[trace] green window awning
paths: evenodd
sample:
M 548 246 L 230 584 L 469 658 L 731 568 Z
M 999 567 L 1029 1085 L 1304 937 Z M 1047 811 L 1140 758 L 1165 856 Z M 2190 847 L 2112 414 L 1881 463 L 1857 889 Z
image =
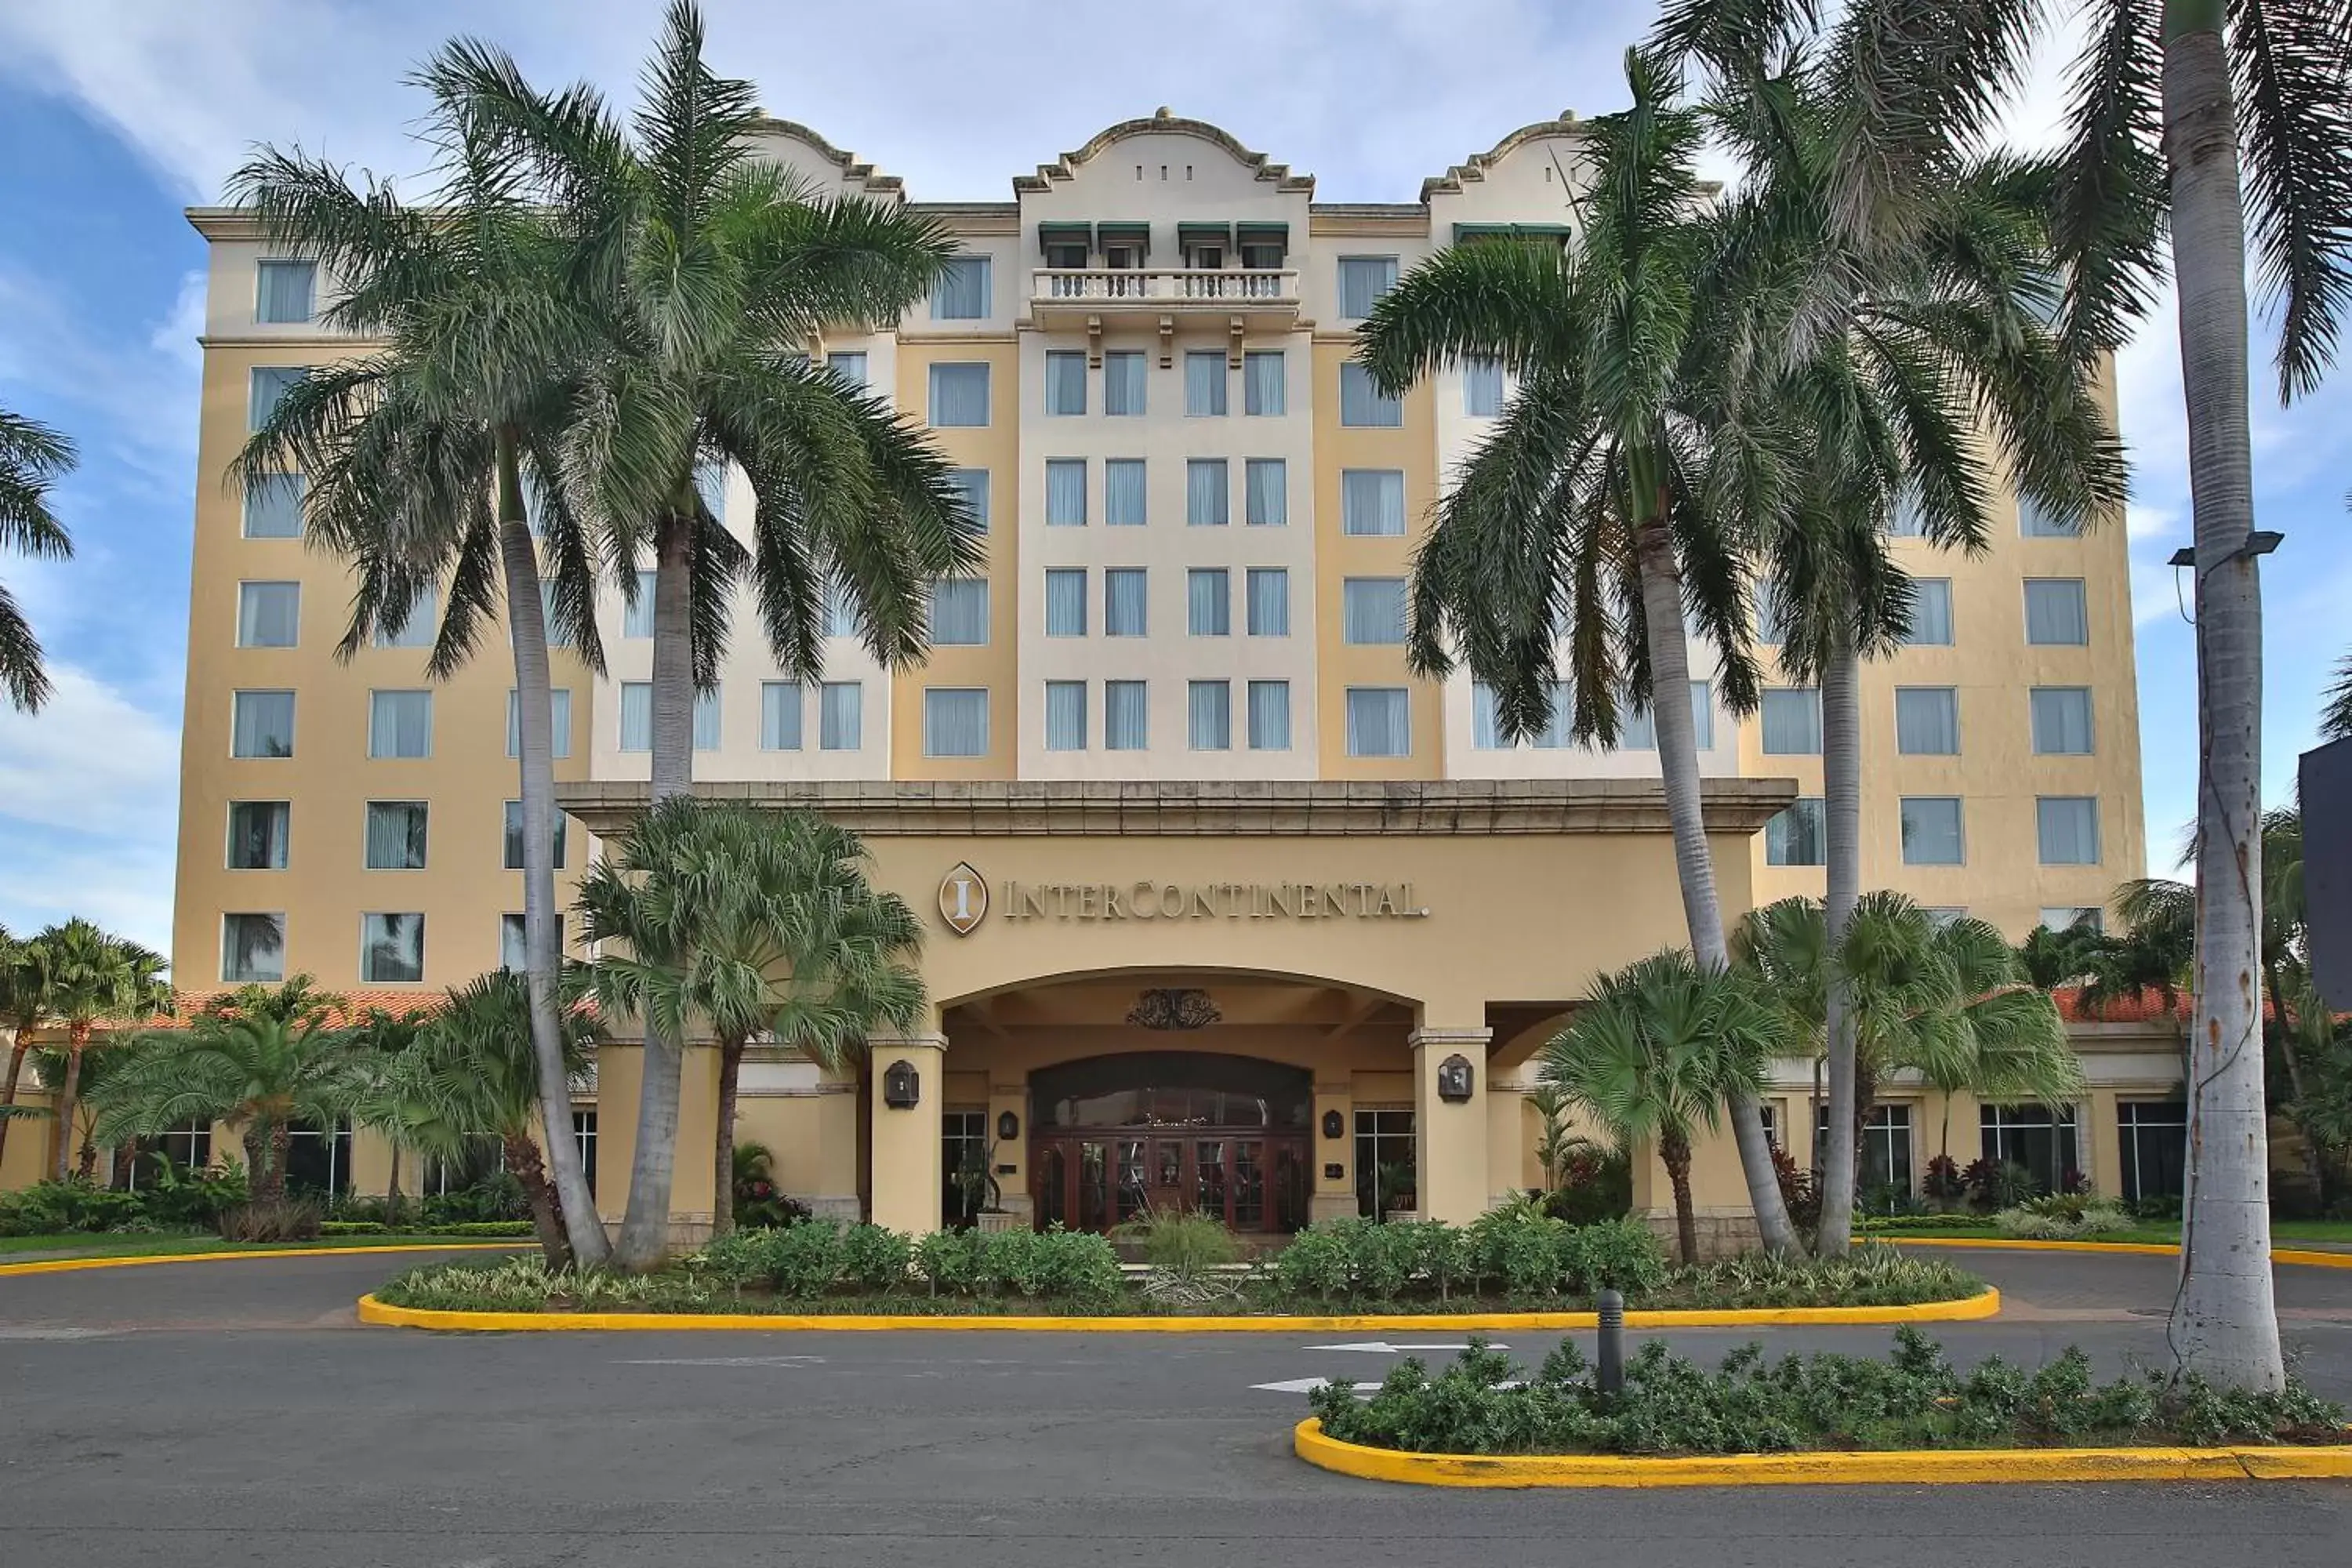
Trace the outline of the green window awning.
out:
M 1132 245 L 1148 255 L 1150 231 L 1149 223 L 1140 221 L 1104 221 L 1097 226 L 1097 239 L 1105 247 L 1115 245 Z
M 1287 223 L 1242 221 L 1234 226 L 1237 237 L 1241 242 L 1267 242 L 1287 244 L 1288 227 Z
M 1466 240 L 1496 237 L 1566 239 L 1573 233 L 1570 226 L 1561 224 L 1457 223 L 1453 226 L 1454 242 L 1458 244 Z
M 1181 222 L 1177 226 L 1180 244 L 1216 243 L 1228 245 L 1232 244 L 1233 227 L 1232 223 Z
M 1093 226 L 1084 222 L 1041 222 L 1038 226 L 1038 233 L 1041 245 L 1055 243 L 1075 243 L 1092 246 Z

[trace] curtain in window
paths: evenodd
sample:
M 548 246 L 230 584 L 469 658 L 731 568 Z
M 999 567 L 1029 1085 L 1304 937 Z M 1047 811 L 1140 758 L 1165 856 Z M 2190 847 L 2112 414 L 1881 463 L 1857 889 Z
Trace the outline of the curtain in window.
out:
M 1087 572 L 1082 569 L 1048 569 L 1045 573 L 1045 634 L 1049 637 L 1083 637 L 1087 631 Z
M 1811 866 L 1825 864 L 1825 816 L 1821 797 L 1800 797 L 1766 823 L 1767 864 L 1778 866 Z
M 723 460 L 713 458 L 702 458 L 694 467 L 694 482 L 698 496 L 704 508 L 715 518 L 723 520 L 726 510 L 727 483 L 727 466 Z
M 1148 684 L 1139 680 L 1111 680 L 1105 683 L 1106 710 L 1105 745 L 1108 750 L 1142 750 L 1148 748 Z
M 983 363 L 936 363 L 929 369 L 930 425 L 942 427 L 985 426 L 990 423 L 990 364 Z
M 1361 757 L 1402 756 L 1410 753 L 1409 700 L 1405 688 L 1349 688 L 1346 693 L 1346 732 L 1349 755 Z
M 278 474 L 247 488 L 243 521 L 243 536 L 251 539 L 299 538 L 303 531 L 303 501 L 306 490 L 305 475 L 291 472 Z
M 315 263 L 299 260 L 264 260 L 258 264 L 257 321 L 269 324 L 302 323 L 311 321 L 314 311 Z
M 233 698 L 233 755 L 239 758 L 280 758 L 292 756 L 295 695 L 290 691 L 237 691 Z
M 1052 416 L 1082 416 L 1086 413 L 1087 374 L 1086 354 L 1081 352 L 1048 351 L 1045 356 L 1045 412 Z
M 1087 462 L 1083 459 L 1053 458 L 1046 461 L 1046 523 L 1050 526 L 1083 526 L 1087 520 Z
M 1754 605 L 1758 641 L 1766 646 L 1780 646 L 1785 639 L 1785 620 L 1778 587 L 1769 578 L 1759 577 L 1754 584 Z
M 1251 680 L 1247 688 L 1247 717 L 1250 748 L 1263 751 L 1283 751 L 1290 748 L 1289 685 L 1285 680 Z
M 2037 754 L 2089 754 L 2094 751 L 2091 694 L 2087 688 L 2033 688 L 2030 697 L 2033 748 Z
M 528 967 L 524 916 L 519 913 L 502 913 L 499 918 L 499 967 L 519 973 Z
M 1186 411 L 1188 416 L 1222 416 L 1227 414 L 1227 364 L 1225 353 L 1219 352 L 1189 352 L 1185 354 Z
M 988 691 L 984 689 L 927 689 L 925 695 L 925 754 L 940 757 L 978 757 L 988 753 Z
M 1105 414 L 1116 416 L 1141 416 L 1147 413 L 1147 360 L 1144 353 L 1122 352 L 1106 353 L 1103 357 L 1105 378 Z
M 1768 689 L 1760 694 L 1761 751 L 1768 754 L 1819 754 L 1822 748 L 1821 700 L 1817 689 Z
M 862 748 L 862 682 L 826 682 L 820 686 L 820 747 L 824 751 L 855 751 Z
M 1471 417 L 1495 417 L 1501 414 L 1504 398 L 1504 383 L 1502 366 L 1498 359 L 1480 358 L 1467 361 L 1464 367 L 1465 415 Z
M 377 647 L 388 648 L 426 648 L 432 647 L 437 635 L 438 618 L 437 587 L 428 584 L 420 589 L 410 604 L 404 618 L 395 626 L 379 628 L 375 637 Z
M 1633 697 L 1628 692 L 1621 692 L 1618 699 L 1619 732 L 1616 749 L 1622 751 L 1653 751 L 1656 750 L 1655 715 L 1646 705 L 1636 710 Z
M 1951 585 L 1948 579 L 1914 579 L 1914 600 L 1907 644 L 1927 646 L 1949 646 L 1953 640 Z
M 1139 568 L 1114 568 L 1105 572 L 1106 614 L 1105 635 L 1118 637 L 1142 637 L 1148 634 L 1146 571 Z
M 558 687 L 551 691 L 551 756 L 556 759 L 569 758 L 571 751 L 571 690 Z M 520 756 L 520 693 L 510 687 L 507 723 L 507 755 L 512 759 Z
M 828 354 L 826 364 L 828 370 L 838 379 L 861 390 L 869 387 L 868 355 L 863 351 L 836 351 Z
M 1146 521 L 1146 465 L 1143 459 L 1115 458 L 1106 460 L 1106 523 L 1109 526 L 1143 526 Z
M 1570 690 L 1568 682 L 1555 681 L 1549 685 L 1550 704 L 1545 725 L 1531 740 L 1537 749 L 1552 750 L 1565 749 L 1569 744 L 1569 731 L 1571 716 Z
M 692 714 L 692 748 L 697 751 L 716 751 L 720 747 L 721 736 L 720 691 L 715 689 L 697 691 Z
M 1188 683 L 1188 745 L 1192 751 L 1223 751 L 1231 750 L 1231 684 L 1224 680 L 1194 680 Z
M 1889 520 L 1888 531 L 1891 536 L 1900 538 L 1920 537 L 1924 535 L 1925 517 L 1916 495 L 1906 493 L 1897 500 Z
M 625 605 L 623 622 L 624 638 L 637 639 L 649 638 L 654 635 L 656 573 L 650 569 L 635 572 L 635 601 Z
M 230 867 L 242 869 L 284 869 L 287 865 L 290 806 L 287 802 L 233 802 L 230 813 Z
M 1472 743 L 1475 750 L 1502 750 L 1497 700 L 1491 684 L 1482 681 L 1473 681 Z
M 1365 536 L 1401 536 L 1405 532 L 1402 475 L 1399 470 L 1350 469 L 1342 471 L 1342 530 L 1344 534 Z
M 419 912 L 363 915 L 362 980 L 377 983 L 403 983 L 421 981 L 423 976 L 424 916 Z
M 263 913 L 233 913 L 224 916 L 223 944 L 223 980 L 229 983 L 278 982 L 284 978 L 284 916 Z
M 1958 865 L 1963 862 L 1961 805 L 1957 797 L 1903 797 L 1899 802 L 1899 824 L 1904 862 L 1915 865 Z
M 1196 637 L 1221 637 L 1230 635 L 1230 595 L 1227 572 L 1223 569 L 1195 569 L 1188 572 L 1188 634 Z
M 966 513 L 979 531 L 985 532 L 991 524 L 991 471 L 982 468 L 957 468 L 949 470 L 948 479 L 961 493 Z
M 1351 361 L 1342 363 L 1340 380 L 1342 426 L 1372 427 L 1397 427 L 1402 426 L 1402 410 L 1399 399 L 1381 395 L 1375 387 L 1366 368 Z
M 251 369 L 249 384 L 249 428 L 258 430 L 268 418 L 282 395 L 309 374 L 306 368 L 261 366 Z
M 650 752 L 652 736 L 652 689 L 649 682 L 622 682 L 619 692 L 620 705 L 619 750 L 625 752 Z
M 1383 645 L 1402 643 L 1405 634 L 1405 584 L 1402 578 L 1349 578 L 1343 580 L 1343 640 L 1349 645 Z
M 1958 752 L 1957 692 L 1951 688 L 1898 688 L 1895 695 L 1898 753 L 1948 755 Z
M 2081 579 L 2030 579 L 2025 582 L 2026 639 L 2029 644 L 2045 646 L 2074 646 L 2088 644 L 2085 586 Z
M 551 648 L 568 648 L 576 646 L 575 637 L 559 619 L 554 584 L 545 579 L 541 580 L 541 598 L 542 624 L 548 646 Z
M 430 752 L 432 695 L 428 690 L 373 691 L 371 696 L 370 755 L 374 758 L 424 759 Z
M 1087 743 L 1087 692 L 1085 681 L 1045 681 L 1045 747 L 1048 751 L 1084 751 Z
M 1244 416 L 1282 416 L 1286 411 L 1286 355 L 1278 351 L 1246 353 L 1244 357 Z
M 1258 637 L 1286 637 L 1289 633 L 1287 572 L 1283 568 L 1250 568 L 1246 573 L 1247 627 L 1249 635 Z
M 2018 500 L 2021 534 L 2026 537 L 2051 538 L 2073 538 L 2081 536 L 2081 527 L 2063 522 L 2042 505 L 2021 495 Z
M 826 636 L 848 638 L 858 635 L 861 620 L 847 584 L 834 583 L 827 585 L 825 605 Z
M 933 289 L 932 315 L 935 320 L 981 320 L 988 315 L 992 262 L 988 257 L 958 257 L 950 259 Z
M 762 682 L 761 746 L 763 751 L 799 751 L 803 745 L 803 689 L 798 682 L 785 681 Z
M 245 583 L 239 585 L 237 646 L 244 647 L 290 647 L 296 646 L 299 622 L 299 584 L 293 583 Z
M 2049 865 L 2095 865 L 2100 859 L 2097 804 L 2095 797 L 2041 797 L 2037 802 L 2037 821 L 2041 864 Z
M 987 643 L 989 612 L 987 584 L 985 578 L 936 580 L 931 587 L 930 626 L 932 641 L 939 646 L 980 646 Z
M 1398 259 L 1392 257 L 1350 258 L 1339 258 L 1339 316 L 1346 321 L 1368 319 L 1379 299 L 1397 283 Z
M 1283 458 L 1250 458 L 1245 462 L 1245 523 L 1250 526 L 1286 526 L 1287 521 L 1286 504 L 1286 465 Z
M 427 806 L 422 802 L 369 802 L 366 810 L 365 835 L 365 864 L 368 868 L 421 869 L 426 866 Z M 510 836 L 519 815 L 518 803 L 509 803 Z M 520 864 L 518 854 L 509 856 L 509 864 Z
M 1229 521 L 1229 488 L 1227 462 L 1221 458 L 1194 458 L 1187 460 L 1187 523 L 1192 526 L 1226 526 Z
M 1693 718 L 1696 749 L 1703 752 L 1714 747 L 1714 710 L 1710 681 L 1696 680 L 1689 683 L 1689 696 Z

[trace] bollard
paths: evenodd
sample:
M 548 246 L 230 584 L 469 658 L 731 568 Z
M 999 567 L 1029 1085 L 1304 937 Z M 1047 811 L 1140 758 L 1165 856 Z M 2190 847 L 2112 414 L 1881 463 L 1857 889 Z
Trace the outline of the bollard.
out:
M 1622 1293 L 1613 1289 L 1604 1289 L 1598 1295 L 1598 1349 L 1595 1384 L 1601 1395 L 1613 1397 L 1622 1392 L 1623 1371 L 1624 1307 Z

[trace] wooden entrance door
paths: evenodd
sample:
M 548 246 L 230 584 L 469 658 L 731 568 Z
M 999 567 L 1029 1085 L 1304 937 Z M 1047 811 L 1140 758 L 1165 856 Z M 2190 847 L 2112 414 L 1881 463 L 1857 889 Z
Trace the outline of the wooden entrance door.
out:
M 1299 1134 L 1255 1128 L 1106 1134 L 1043 1134 L 1034 1140 L 1031 1163 L 1034 1210 L 1040 1226 L 1059 1222 L 1076 1229 L 1106 1231 L 1150 1214 L 1202 1213 L 1241 1233 L 1289 1232 L 1305 1224 L 1307 1139 Z

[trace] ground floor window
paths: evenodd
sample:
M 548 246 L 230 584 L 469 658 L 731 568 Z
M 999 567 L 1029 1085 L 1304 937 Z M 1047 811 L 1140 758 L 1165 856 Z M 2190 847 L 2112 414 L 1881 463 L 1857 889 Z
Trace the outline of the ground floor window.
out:
M 598 1110 L 593 1108 L 575 1108 L 572 1112 L 572 1126 L 586 1183 L 593 1194 L 596 1179 L 596 1157 L 598 1135 Z
M 2075 1106 L 2069 1104 L 2053 1108 L 2039 1105 L 1980 1107 L 1981 1154 L 1986 1160 L 2020 1165 L 2029 1172 L 2033 1186 L 2042 1193 L 2072 1189 L 2080 1184 Z
M 945 1184 L 942 1213 L 948 1226 L 970 1226 L 987 1203 L 990 1154 L 984 1110 L 947 1110 L 942 1117 L 942 1168 Z
M 2117 1109 L 2122 1196 L 2126 1203 L 2165 1197 L 2179 1199 L 2184 1195 L 2188 1108 L 2184 1100 L 2119 1103 Z
M 125 1185 L 134 1191 L 156 1184 L 156 1157 L 167 1161 L 174 1172 L 183 1174 L 205 1169 L 211 1163 L 212 1126 L 208 1120 L 196 1117 L 157 1134 L 135 1141 L 135 1157 L 128 1158 Z
M 1359 1109 L 1355 1113 L 1355 1166 L 1359 1213 L 1373 1218 L 1397 1209 L 1415 1209 L 1416 1165 L 1415 1112 L 1410 1109 Z
M 289 1192 L 311 1195 L 340 1195 L 352 1190 L 352 1127 L 347 1120 L 330 1129 L 299 1126 L 289 1129 L 286 1159 L 286 1179 Z
M 503 1142 L 494 1135 L 483 1135 L 468 1139 L 466 1149 L 455 1159 L 429 1157 L 424 1162 L 420 1192 L 425 1196 L 442 1196 L 471 1187 L 506 1169 Z
M 1881 1104 L 1873 1105 L 1864 1122 L 1856 1152 L 1856 1194 L 1867 1204 L 1874 1197 L 1908 1196 L 1914 1190 L 1913 1131 L 1912 1108 L 1906 1104 Z M 1826 1164 L 1828 1106 L 1816 1105 L 1814 1163 L 1817 1170 Z M 1872 1205 L 1874 1208 L 1892 1205 Z

